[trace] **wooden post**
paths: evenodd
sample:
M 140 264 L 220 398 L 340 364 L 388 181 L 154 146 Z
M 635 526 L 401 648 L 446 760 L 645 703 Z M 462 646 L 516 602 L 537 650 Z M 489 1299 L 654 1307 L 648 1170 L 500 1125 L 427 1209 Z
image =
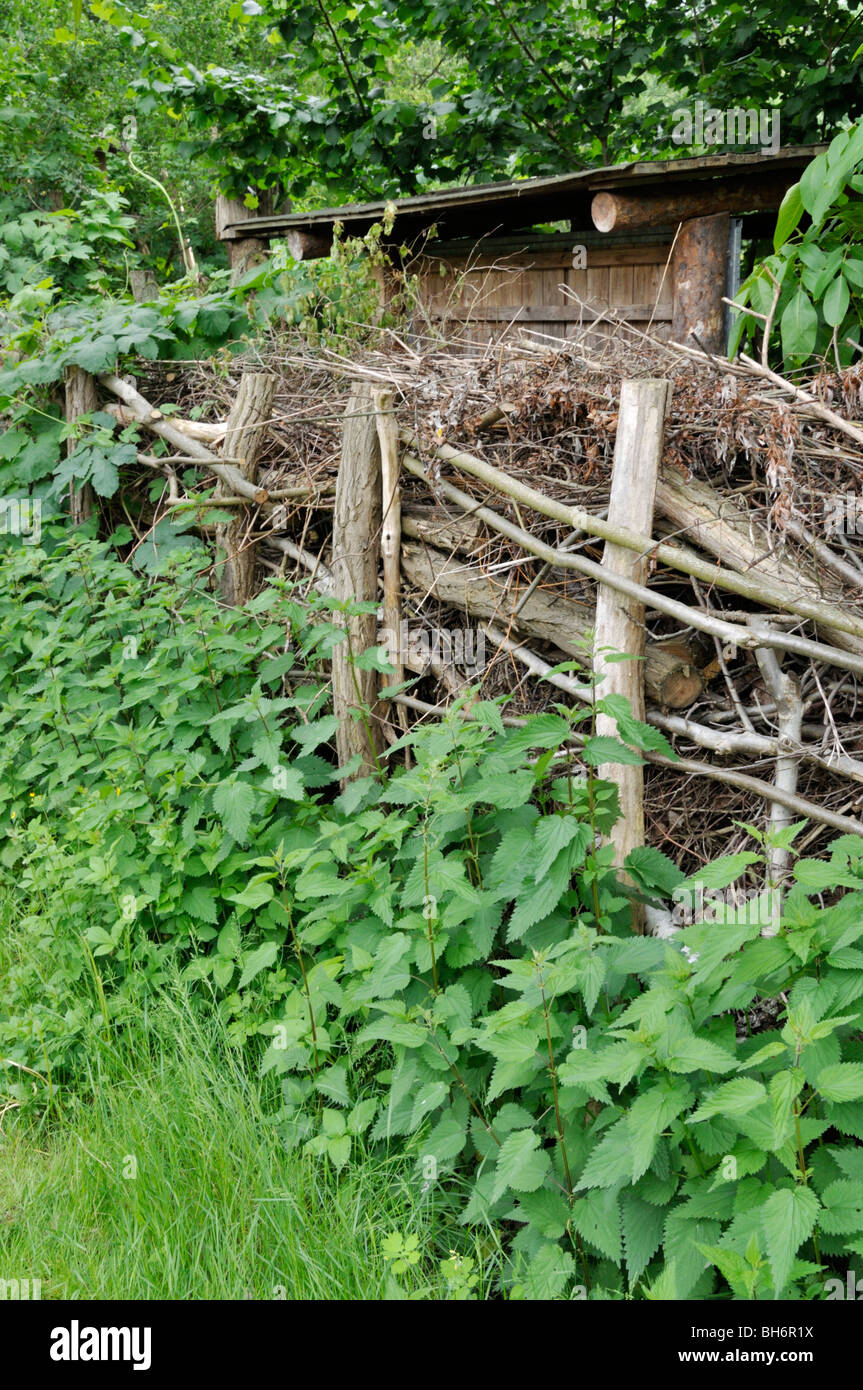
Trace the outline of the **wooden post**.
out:
M 722 301 L 725 294 L 730 228 L 729 213 L 720 212 L 714 215 L 696 218 L 683 222 L 678 233 L 672 258 L 672 341 L 691 344 L 691 333 L 706 352 L 721 354 L 725 351 L 724 330 L 725 307 Z
M 377 596 L 378 539 L 382 513 L 381 492 L 381 455 L 372 390 L 368 383 L 359 383 L 351 394 L 346 411 L 341 456 L 334 503 L 332 561 L 336 597 L 341 600 L 371 601 Z M 378 625 L 375 612 L 343 618 L 349 639 L 333 649 L 332 669 L 334 712 L 340 719 L 337 740 L 339 763 L 343 767 L 358 753 L 361 761 L 352 776 L 368 776 L 376 769 L 376 756 L 384 749 L 380 724 L 373 712 L 377 693 L 377 672 L 359 669 L 351 660 L 376 644 Z
M 243 478 L 252 483 L 256 481 L 257 460 L 266 431 L 265 423 L 271 418 L 276 379 L 266 372 L 243 372 L 235 402 L 228 417 L 224 448 L 225 456 L 236 460 Z M 238 608 L 252 598 L 255 560 L 254 549 L 246 540 L 251 514 L 243 507 L 234 522 L 216 525 L 216 546 L 223 554 L 220 577 L 220 590 L 223 601 Z M 232 489 L 220 479 L 216 488 L 216 497 L 232 494 Z
M 393 409 L 393 392 L 389 390 L 374 391 L 376 423 L 381 459 L 382 520 L 380 545 L 383 573 L 382 627 L 390 664 L 395 668 L 395 674 L 385 678 L 385 685 L 398 685 L 404 679 L 400 637 L 401 631 L 400 578 L 401 519 L 401 495 L 399 481 L 398 431 Z M 406 712 L 399 706 L 400 723 L 406 726 Z
M 65 411 L 67 423 L 73 422 L 82 415 L 92 413 L 100 407 L 95 379 L 85 370 L 77 366 L 68 366 L 65 371 Z M 70 517 L 74 525 L 81 524 L 92 515 L 94 508 L 94 494 L 90 483 L 84 483 L 78 489 L 70 482 Z M 70 437 L 67 441 L 67 455 L 72 453 L 79 440 Z
M 670 398 L 670 383 L 664 380 L 646 379 L 622 383 L 608 521 L 649 535 L 652 530 L 655 492 L 664 435 L 664 424 Z M 602 678 L 597 691 L 600 698 L 613 693 L 626 696 L 636 719 L 645 720 L 643 660 L 604 664 L 605 649 L 643 659 L 646 642 L 643 604 L 600 583 L 597 594 L 594 669 Z M 622 815 L 609 836 L 615 848 L 615 862 L 620 866 L 632 849 L 644 844 L 643 767 L 607 763 L 598 769 L 599 777 L 617 783 Z M 607 541 L 603 557 L 604 566 L 640 584 L 646 583 L 649 558 Z M 611 715 L 597 715 L 597 734 L 616 735 L 616 724 Z M 636 903 L 633 914 L 633 929 L 643 932 L 644 914 Z
M 234 232 L 225 235 L 225 229 L 232 224 L 258 217 L 265 217 L 273 212 L 273 195 L 268 192 L 260 193 L 258 208 L 251 210 L 240 200 L 230 198 L 222 194 L 217 195 L 215 206 L 215 229 L 217 238 L 226 242 L 231 272 L 231 285 L 237 284 L 249 270 L 266 260 L 268 252 L 268 241 L 259 238 L 239 236 Z

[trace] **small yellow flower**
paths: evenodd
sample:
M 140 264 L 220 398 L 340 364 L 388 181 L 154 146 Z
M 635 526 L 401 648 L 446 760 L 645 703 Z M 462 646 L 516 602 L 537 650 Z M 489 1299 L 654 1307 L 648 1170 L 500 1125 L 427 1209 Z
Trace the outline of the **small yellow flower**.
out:
M 16 813 L 14 810 L 10 812 L 11 819 L 15 819 L 16 815 Z

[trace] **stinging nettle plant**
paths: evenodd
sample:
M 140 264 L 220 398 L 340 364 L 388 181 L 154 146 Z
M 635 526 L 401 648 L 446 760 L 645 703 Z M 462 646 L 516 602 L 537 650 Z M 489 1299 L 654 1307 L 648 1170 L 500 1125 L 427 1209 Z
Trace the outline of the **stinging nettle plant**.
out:
M 660 737 L 610 697 L 510 721 L 497 702 L 480 701 L 413 728 L 386 756 L 377 775 L 340 784 L 325 662 L 344 635 L 336 605 L 275 581 L 242 612 L 221 609 L 207 589 L 200 556 L 174 554 L 160 577 L 132 572 L 110 549 L 48 529 L 40 549 L 6 542 L 0 594 L 2 743 L 0 885 L 16 956 L 0 1005 L 4 1092 L 20 1104 L 74 1106 L 94 1022 L 106 1039 L 127 1027 L 176 967 L 281 1090 L 275 1122 L 284 1142 L 341 1173 L 371 1149 L 398 1151 L 413 1166 L 417 1213 L 433 1237 L 452 1298 L 815 1298 L 863 1257 L 863 1047 L 860 1040 L 863 985 L 863 842 L 849 835 L 834 842 L 828 861 L 798 859 L 776 936 L 763 937 L 761 913 L 725 905 L 664 940 L 632 934 L 632 891 L 656 901 L 762 874 L 769 845 L 714 862 L 689 880 L 656 849 L 634 850 L 622 885 L 604 837 L 617 818 L 616 790 L 593 770 L 606 762 L 636 759 Z M 394 1296 L 418 1249 L 411 1235 L 386 1250 Z M 755 1002 L 774 1000 L 772 1027 L 748 1035 Z M 593 736 L 597 710 L 616 716 L 620 740 Z M 354 659 L 383 665 L 376 650 Z

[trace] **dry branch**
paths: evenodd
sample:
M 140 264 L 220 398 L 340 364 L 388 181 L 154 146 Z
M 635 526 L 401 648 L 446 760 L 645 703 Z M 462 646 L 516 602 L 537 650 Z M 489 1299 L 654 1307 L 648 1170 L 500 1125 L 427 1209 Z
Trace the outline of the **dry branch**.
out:
M 258 503 L 267 502 L 269 494 L 266 490 L 248 482 L 236 465 L 223 463 L 203 445 L 192 439 L 174 426 L 131 385 L 112 373 L 99 376 L 102 386 L 117 396 L 129 407 L 134 419 L 168 442 L 177 450 L 204 465 L 236 494 Z

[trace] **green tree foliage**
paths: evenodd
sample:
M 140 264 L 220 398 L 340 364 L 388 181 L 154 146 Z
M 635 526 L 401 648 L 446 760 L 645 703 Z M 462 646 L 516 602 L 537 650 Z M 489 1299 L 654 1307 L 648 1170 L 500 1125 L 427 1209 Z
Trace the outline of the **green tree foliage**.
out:
M 671 151 L 672 110 L 698 98 L 718 107 L 780 108 L 784 143 L 819 140 L 860 110 L 859 6 L 803 0 L 784 6 L 660 3 L 621 6 L 604 0 L 579 0 L 562 6 L 538 3 L 525 10 L 506 0 L 483 0 L 467 6 L 454 0 L 375 0 L 362 6 L 247 0 L 236 13 L 263 27 L 275 57 L 266 72 L 246 66 L 195 66 L 181 48 L 162 43 L 150 21 L 132 21 L 133 41 L 145 61 L 136 86 L 144 111 L 165 100 L 184 104 L 196 137 L 188 150 L 209 160 L 233 189 L 275 187 L 301 197 L 323 180 L 334 198 L 413 192 L 435 181 L 547 172 Z M 419 42 L 437 42 L 449 60 L 427 78 L 425 94 L 409 98 L 392 90 L 401 55 Z M 130 13 L 114 0 L 101 0 L 90 9 L 105 21 L 130 28 Z

